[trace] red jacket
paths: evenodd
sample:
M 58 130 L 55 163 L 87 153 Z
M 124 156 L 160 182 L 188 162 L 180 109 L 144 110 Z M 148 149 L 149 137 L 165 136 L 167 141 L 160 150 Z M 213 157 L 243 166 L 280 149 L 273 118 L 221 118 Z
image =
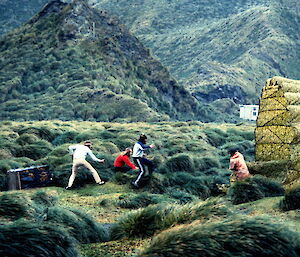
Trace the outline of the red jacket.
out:
M 120 155 L 115 159 L 114 163 L 114 167 L 123 167 L 125 165 L 129 166 L 132 169 L 136 169 L 135 165 L 130 162 L 128 155 Z

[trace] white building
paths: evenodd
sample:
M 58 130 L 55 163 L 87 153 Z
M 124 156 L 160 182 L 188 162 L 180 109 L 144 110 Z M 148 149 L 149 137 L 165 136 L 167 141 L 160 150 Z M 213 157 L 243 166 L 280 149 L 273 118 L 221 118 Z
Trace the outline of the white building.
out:
M 254 121 L 256 120 L 258 115 L 259 105 L 239 105 L 240 109 L 240 118 Z

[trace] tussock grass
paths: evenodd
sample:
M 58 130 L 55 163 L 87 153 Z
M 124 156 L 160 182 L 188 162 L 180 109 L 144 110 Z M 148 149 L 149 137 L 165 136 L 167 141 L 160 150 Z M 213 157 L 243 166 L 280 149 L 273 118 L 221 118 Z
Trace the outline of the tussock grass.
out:
M 100 225 L 95 222 L 90 216 L 83 212 L 75 209 L 67 209 L 59 207 L 49 207 L 46 211 L 44 218 L 44 222 L 49 224 L 56 225 L 63 228 L 70 233 L 71 236 L 75 238 L 78 242 L 82 243 L 86 243 L 103 242 L 108 240 L 108 235 L 105 229 Z
M 34 203 L 38 205 L 41 205 L 47 207 L 51 207 L 56 205 L 58 201 L 58 196 L 56 195 L 50 194 L 43 190 L 39 190 L 32 194 L 31 198 Z
M 168 187 L 180 188 L 181 190 L 185 191 L 190 194 L 192 194 L 202 199 L 206 199 L 212 196 L 216 196 L 221 194 L 216 184 L 226 183 L 227 178 L 220 176 L 194 176 L 191 174 L 184 172 L 178 172 L 171 174 L 167 174 L 164 180 L 164 184 Z
M 165 193 L 167 189 L 165 186 L 164 181 L 164 177 L 163 175 L 158 173 L 154 173 L 151 177 L 145 178 L 146 185 L 143 187 L 143 191 L 144 191 L 155 194 L 163 194 Z
M 164 167 L 164 169 L 163 167 L 165 173 L 170 173 L 184 171 L 189 172 L 193 172 L 195 169 L 193 160 L 189 155 L 185 154 L 179 154 L 174 156 L 173 156 L 165 162 Z
M 206 173 L 209 169 L 214 168 L 220 168 L 220 163 L 219 159 L 215 156 L 204 156 L 206 157 L 194 158 L 195 170 L 196 171 Z
M 120 239 L 124 237 L 132 238 L 139 237 L 148 237 L 153 235 L 157 231 L 167 228 L 176 223 L 176 215 L 174 214 L 174 210 L 175 206 L 169 205 L 168 206 L 162 205 L 154 205 L 146 208 L 137 210 L 124 215 L 118 221 L 112 228 L 111 233 L 111 239 Z
M 199 219 L 203 221 L 206 221 L 212 218 L 223 218 L 232 214 L 232 212 L 223 204 L 216 201 L 206 201 L 208 202 L 191 203 L 186 205 L 168 204 L 169 205 L 162 204 L 154 205 L 128 213 L 121 217 L 113 227 L 111 233 L 112 239 L 142 237 L 148 237 L 159 231 L 166 229 L 176 224 L 189 223 L 195 220 Z
M 53 181 L 56 186 L 65 187 L 71 174 L 72 159 L 68 152 L 68 145 L 79 143 L 88 138 L 94 142 L 94 154 L 98 157 L 106 160 L 104 164 L 91 162 L 102 179 L 115 181 L 120 184 L 127 183 L 127 174 L 115 176 L 113 165 L 115 155 L 126 147 L 132 147 L 141 133 L 146 133 L 149 138 L 149 143 L 155 143 L 156 148 L 149 151 L 148 158 L 154 161 L 156 169 L 151 179 L 145 183 L 144 191 L 151 193 L 165 193 L 168 186 L 164 177 L 168 177 L 182 171 L 195 176 L 184 179 L 187 186 L 180 182 L 181 178 L 177 175 L 179 182 L 171 186 L 204 199 L 212 195 L 211 185 L 205 179 L 197 177 L 209 176 L 224 177 L 222 167 L 227 168 L 229 159 L 223 158 L 227 154 L 222 147 L 216 147 L 208 143 L 206 133 L 212 132 L 220 136 L 224 136 L 225 144 L 232 134 L 225 131 L 233 125 L 222 125 L 220 130 L 217 126 L 189 122 L 134 123 L 126 124 L 125 123 L 85 122 L 72 121 L 68 122 L 56 121 L 34 121 L 32 122 L 18 122 L 2 123 L 2 131 L 0 135 L 0 143 L 4 152 L 3 157 L 0 161 L 0 187 L 4 190 L 6 186 L 6 179 L 1 174 L 5 174 L 8 169 L 25 167 L 34 164 L 48 164 L 53 174 Z M 81 187 L 86 184 L 94 183 L 93 176 L 85 169 L 81 167 L 75 180 L 75 187 Z M 251 135 L 253 129 L 242 126 L 235 130 L 247 130 Z M 128 183 L 132 175 L 137 173 L 128 173 Z M 183 134 L 182 129 L 187 129 Z
M 222 256 L 264 256 L 268 257 L 275 256 L 298 256 L 300 247 L 300 238 L 299 233 L 292 232 L 286 227 L 281 224 L 276 224 L 266 218 L 252 219 L 239 218 L 234 220 L 227 220 L 219 223 L 203 224 L 198 222 L 176 228 L 171 229 L 160 234 L 153 239 L 149 247 L 144 250 L 139 256 L 144 257 L 183 256 L 189 257 L 200 256 L 209 256 L 213 257 Z
M 7 190 L 7 186 L 8 182 L 7 176 L 8 175 L 0 174 L 0 190 Z
M 207 128 L 209 129 L 205 129 L 204 131 L 206 135 L 208 142 L 212 145 L 216 147 L 220 146 L 226 143 L 226 136 L 227 136 L 226 132 L 222 131 L 221 129 L 215 128 Z
M 36 209 L 33 203 L 29 197 L 21 192 L 15 192 L 13 193 L 6 193 L 1 195 L 0 198 L 0 216 L 8 218 L 12 220 L 16 220 L 23 217 L 32 218 L 36 215 Z
M 254 176 L 243 181 L 237 182 L 232 185 L 229 189 L 227 194 L 233 204 L 239 204 L 258 200 L 267 197 L 280 196 L 284 194 L 284 190 L 281 184 L 270 179 L 266 178 L 262 176 Z
M 55 137 L 55 138 L 52 142 L 53 145 L 58 146 L 56 145 L 61 145 L 67 143 L 76 143 L 75 138 L 78 134 L 78 132 L 74 131 L 71 130 L 71 131 L 62 132 L 62 133 Z
M 300 209 L 300 203 L 299 199 L 300 195 L 300 187 L 298 187 L 296 188 L 291 190 L 285 193 L 284 198 L 280 201 L 279 205 L 282 210 L 285 211 Z
M 17 131 L 19 135 L 28 134 L 32 134 L 37 136 L 38 137 L 47 141 L 52 141 L 57 136 L 58 132 L 54 130 L 53 130 L 47 126 L 45 126 L 35 127 L 34 125 L 32 126 L 21 127 L 20 129 L 17 129 Z M 30 123 L 31 122 L 27 123 L 30 124 Z
M 113 181 L 118 184 L 121 185 L 128 184 L 133 180 L 134 176 L 130 174 L 118 172 L 112 177 L 112 181 Z
M 20 221 L 7 225 L 0 225 L 0 255 L 9 257 L 18 256 L 22 257 L 29 256 L 45 256 L 54 257 L 61 256 L 70 257 L 79 256 L 75 243 L 75 240 L 69 235 L 67 231 L 51 224 L 47 225 L 36 224 L 30 221 Z
M 256 175 L 249 179 L 252 183 L 255 183 L 259 185 L 261 189 L 264 193 L 265 197 L 271 197 L 282 196 L 284 193 L 284 189 L 281 183 L 278 182 L 266 177 L 258 175 Z
M 47 156 L 49 152 L 51 152 L 53 148 L 51 144 L 48 141 L 44 140 L 40 140 L 30 144 L 26 144 L 21 147 L 16 154 L 17 157 L 25 157 L 29 158 L 33 160 L 37 160 L 43 158 Z
M 220 201 L 217 199 L 211 199 L 201 202 L 194 202 L 184 205 L 179 209 L 178 214 L 178 219 L 177 224 L 188 223 L 192 222 L 196 220 L 200 220 L 203 222 L 205 222 L 209 220 L 222 219 L 234 215 L 233 211 L 224 204 L 227 204 Z
M 262 192 L 257 184 L 250 184 L 241 182 L 237 182 L 236 184 L 231 187 L 228 191 L 228 195 L 233 204 L 240 204 L 255 201 L 264 198 L 264 193 Z
M 22 134 L 17 138 L 16 143 L 23 146 L 23 145 L 36 143 L 37 142 L 40 140 L 38 136 L 34 134 L 29 134 L 26 133 Z
M 146 192 L 140 194 L 132 196 L 130 195 L 123 195 L 119 197 L 120 201 L 116 204 L 122 208 L 135 209 L 147 207 L 148 205 L 157 204 L 163 202 L 171 202 L 171 199 L 167 199 L 169 198 L 163 196 L 163 195 L 152 194 L 144 193 Z
M 180 204 L 184 204 L 197 200 L 197 197 L 192 194 L 186 192 L 179 189 L 170 188 L 170 191 L 168 192 L 169 196 L 179 201 Z
M 108 232 L 89 215 L 77 209 L 68 209 L 55 206 L 58 202 L 57 196 L 52 193 L 47 193 L 46 191 L 38 190 L 31 194 L 23 192 L 17 193 L 5 193 L 0 196 L 1 201 L 0 206 L 0 216 L 12 221 L 24 219 L 28 220 L 28 224 L 35 224 L 40 225 L 35 229 L 43 229 L 43 227 L 56 227 L 72 238 L 81 243 L 103 242 L 108 240 Z

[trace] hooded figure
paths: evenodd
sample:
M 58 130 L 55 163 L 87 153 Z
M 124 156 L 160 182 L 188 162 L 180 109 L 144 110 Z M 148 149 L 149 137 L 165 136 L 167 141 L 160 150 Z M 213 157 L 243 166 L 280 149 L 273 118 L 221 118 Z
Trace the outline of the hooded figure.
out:
M 237 181 L 240 181 L 246 178 L 251 176 L 247 167 L 246 163 L 242 154 L 236 149 L 232 149 L 227 152 L 231 155 L 230 160 L 229 168 L 233 173 L 233 174 L 236 178 Z

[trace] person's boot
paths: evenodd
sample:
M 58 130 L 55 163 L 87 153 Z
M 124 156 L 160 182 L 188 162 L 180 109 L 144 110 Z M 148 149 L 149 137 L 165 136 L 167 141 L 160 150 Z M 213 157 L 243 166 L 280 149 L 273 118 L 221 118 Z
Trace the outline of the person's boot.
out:
M 139 189 L 139 185 L 135 182 L 131 182 L 131 184 L 133 187 L 137 189 L 138 187 Z

